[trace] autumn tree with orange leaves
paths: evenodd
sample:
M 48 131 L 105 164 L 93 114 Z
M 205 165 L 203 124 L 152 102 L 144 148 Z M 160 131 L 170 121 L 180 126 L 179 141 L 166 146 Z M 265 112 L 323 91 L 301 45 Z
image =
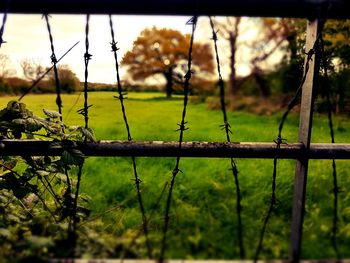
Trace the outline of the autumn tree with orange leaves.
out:
M 134 42 L 132 50 L 126 53 L 122 61 L 122 65 L 127 66 L 128 72 L 134 80 L 144 80 L 149 77 L 158 74 L 163 75 L 166 82 L 165 90 L 168 99 L 172 96 L 176 84 L 183 82 L 183 77 L 187 69 L 188 53 L 190 42 L 190 35 L 185 35 L 178 31 L 164 28 L 160 29 L 154 28 L 143 30 L 138 38 Z M 199 84 L 201 80 L 205 80 L 210 78 L 214 70 L 213 57 L 211 48 L 209 44 L 193 43 L 192 62 L 193 75 L 191 82 Z

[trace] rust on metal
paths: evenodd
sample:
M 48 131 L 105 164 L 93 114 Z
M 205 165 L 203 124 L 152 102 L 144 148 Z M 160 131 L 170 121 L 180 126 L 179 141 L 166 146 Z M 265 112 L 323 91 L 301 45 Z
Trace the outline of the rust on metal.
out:
M 137 142 L 117 141 L 101 141 L 96 143 L 76 143 L 76 147 L 80 150 L 87 156 L 129 156 L 152 157 L 174 157 L 178 156 L 185 157 L 224 158 L 234 157 L 235 158 L 252 158 L 269 159 L 274 158 L 277 154 L 280 159 L 299 159 L 304 157 L 311 159 L 350 159 L 350 144 L 342 144 L 338 143 L 332 144 L 328 143 L 324 144 L 312 144 L 307 154 L 302 143 L 282 144 L 280 149 L 276 151 L 275 143 L 257 142 L 183 142 L 181 149 L 178 146 L 178 142 L 148 141 Z M 60 156 L 65 147 L 58 147 L 56 142 L 41 140 L 2 140 L 0 143 L 0 155 L 24 155 L 45 156 L 43 155 Z

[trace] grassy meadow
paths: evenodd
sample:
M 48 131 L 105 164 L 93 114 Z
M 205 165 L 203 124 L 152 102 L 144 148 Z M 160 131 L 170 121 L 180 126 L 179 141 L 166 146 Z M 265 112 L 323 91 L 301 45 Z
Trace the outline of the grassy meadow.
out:
M 230 163 L 228 159 L 182 158 L 180 165 L 181 172 L 177 177 L 174 192 L 168 243 L 167 258 L 198 259 L 227 259 L 239 257 L 237 239 L 234 183 L 230 167 Z M 87 158 L 82 183 L 82 191 L 91 197 L 89 205 L 92 210 L 91 218 L 98 218 L 101 232 L 109 234 L 117 244 L 114 253 L 122 256 L 145 258 L 146 252 L 143 236 L 138 234 L 141 224 L 130 158 Z M 331 245 L 332 211 L 333 202 L 331 160 L 312 161 L 310 163 L 302 254 L 302 258 L 336 258 Z M 164 94 L 154 93 L 129 93 L 125 103 L 132 136 L 135 141 L 147 140 L 178 141 L 177 124 L 180 120 L 183 103 L 180 96 L 166 101 Z M 244 241 L 247 258 L 252 258 L 256 248 L 263 219 L 269 204 L 273 164 L 272 160 L 253 159 L 249 160 L 237 159 L 242 197 L 242 212 Z M 155 253 L 159 250 L 166 196 L 161 194 L 165 184 L 171 180 L 171 172 L 175 164 L 175 158 L 137 158 L 138 173 L 142 180 L 142 191 L 147 213 L 150 218 L 150 237 Z M 287 258 L 290 231 L 291 209 L 295 161 L 291 160 L 280 160 L 278 164 L 277 187 L 278 205 L 272 216 L 265 237 L 261 258 Z M 119 103 L 111 92 L 97 92 L 89 94 L 89 102 L 92 106 L 89 111 L 89 122 L 98 140 L 126 140 L 126 134 Z M 283 112 L 267 116 L 261 116 L 241 111 L 228 113 L 230 123 L 232 127 L 232 141 L 272 142 L 277 134 L 278 124 Z M 208 110 L 206 103 L 189 103 L 187 120 L 189 129 L 185 132 L 184 141 L 225 141 L 225 135 L 219 126 L 223 123 L 220 110 Z M 339 197 L 339 228 L 338 243 L 340 255 L 344 258 L 350 258 L 350 195 L 347 190 L 350 180 L 350 161 L 337 161 L 339 184 L 342 191 Z M 77 110 L 83 107 L 83 95 L 63 95 L 63 119 L 66 124 L 83 125 L 83 116 L 76 114 Z M 29 95 L 22 100 L 36 115 L 43 116 L 42 108 L 55 110 L 55 95 Z M 312 142 L 330 142 L 327 116 L 315 113 Z M 350 143 L 350 119 L 339 115 L 334 121 L 336 142 Z M 298 115 L 294 112 L 288 119 L 282 136 L 290 142 L 297 142 Z M 0 97 L 0 104 L 3 108 L 14 97 Z M 137 241 L 130 245 L 132 239 Z

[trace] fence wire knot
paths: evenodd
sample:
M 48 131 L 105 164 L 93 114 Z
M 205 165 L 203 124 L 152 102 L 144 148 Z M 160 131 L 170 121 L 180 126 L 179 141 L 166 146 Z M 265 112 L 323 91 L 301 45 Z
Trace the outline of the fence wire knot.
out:
M 280 204 L 280 200 L 278 199 L 277 198 L 275 194 L 273 197 L 272 195 L 270 202 L 273 207 L 273 209 L 276 209 L 276 205 Z
M 279 148 L 281 144 L 288 144 L 286 143 L 287 139 L 283 138 L 282 138 L 279 134 L 275 140 L 273 140 L 276 144 L 278 148 Z
M 92 56 L 92 54 L 90 54 L 87 52 L 85 53 L 84 54 L 84 58 L 86 62 L 90 60 L 91 60 Z
M 219 30 L 215 31 L 212 32 L 212 36 L 211 40 L 216 41 L 218 41 L 217 32 L 218 34 Z
M 304 52 L 305 55 L 307 55 L 307 61 L 312 61 L 312 57 L 315 53 L 315 49 L 313 48 L 311 48 L 308 52 Z
M 54 53 L 50 56 L 52 64 L 57 64 L 58 62 L 58 61 L 55 54 Z
M 186 23 L 186 25 L 195 25 L 197 22 L 198 17 L 196 16 L 194 16 L 190 18 Z
M 138 184 L 142 183 L 142 180 L 138 178 L 136 179 L 137 178 L 134 178 L 130 179 L 130 180 L 135 182 L 135 186 L 140 185 Z
M 184 122 L 176 125 L 180 126 L 178 127 L 180 128 L 174 131 L 184 131 L 190 129 L 184 126 L 188 123 L 186 122 Z
M 116 52 L 120 49 L 117 47 L 117 43 L 119 42 L 114 42 L 114 41 L 110 43 L 111 45 L 112 50 L 110 51 L 115 52 Z
M 128 92 L 124 91 L 126 92 L 119 92 L 121 93 L 117 96 L 112 96 L 116 99 L 123 100 L 127 99 Z
M 8 43 L 4 40 L 2 39 L 4 38 L 0 37 L 0 47 L 3 45 L 1 44 Z
M 227 122 L 223 123 L 225 124 L 220 125 L 221 129 L 226 131 L 226 133 L 228 133 L 232 134 L 231 127 L 229 123 Z
M 89 108 L 93 106 L 94 105 L 89 105 L 85 108 L 84 108 L 77 110 L 77 113 L 83 115 L 83 116 L 87 116 L 88 112 L 87 111 Z
M 173 169 L 172 174 L 175 175 L 179 173 L 179 172 L 182 173 L 184 172 L 178 168 L 174 168 L 176 169 Z
M 233 166 L 233 167 L 228 170 L 230 170 L 236 175 L 238 175 L 239 172 L 236 166 Z
M 46 17 L 51 18 L 52 16 L 48 13 L 43 13 L 41 19 L 44 19 Z
M 221 89 L 221 87 L 224 87 L 224 82 L 222 78 L 219 78 L 218 83 L 219 84 L 217 84 L 219 89 Z
M 192 70 L 188 70 L 184 76 L 184 78 L 188 81 L 191 79 L 192 75 L 193 73 L 194 75 L 194 71 Z
M 335 187 L 329 192 L 334 193 L 336 193 L 334 194 L 345 192 L 339 187 Z

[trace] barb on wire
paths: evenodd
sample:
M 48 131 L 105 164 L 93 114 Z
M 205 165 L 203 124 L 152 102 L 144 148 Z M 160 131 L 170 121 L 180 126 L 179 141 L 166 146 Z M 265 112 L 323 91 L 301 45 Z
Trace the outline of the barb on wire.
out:
M 85 35 L 85 45 L 84 62 L 85 66 L 84 79 L 84 115 L 83 113 L 85 124 L 85 128 L 88 128 L 88 122 L 89 118 L 88 114 L 88 110 L 90 106 L 88 104 L 88 71 L 89 61 L 91 60 L 92 56 L 89 52 L 89 26 L 90 14 L 87 14 L 86 16 Z
M 49 16 L 46 12 L 44 15 L 46 23 L 49 36 L 51 52 L 52 52 L 51 56 L 50 56 L 54 71 L 55 80 L 56 92 L 56 103 L 58 108 L 58 112 L 61 114 L 60 119 L 61 122 L 62 120 L 62 106 L 61 91 L 59 78 L 58 73 L 57 65 L 58 61 L 56 57 L 54 45 L 52 32 L 51 30 L 51 26 L 49 20 Z
M 332 162 L 333 192 L 334 201 L 333 202 L 333 220 L 331 236 L 331 241 L 333 249 L 336 255 L 337 259 L 341 258 L 338 248 L 337 242 L 338 222 L 338 197 L 339 189 L 337 179 L 337 175 L 336 162 L 334 158 Z M 333 110 L 331 99 L 331 87 L 329 78 L 328 73 L 328 65 L 327 60 L 325 56 L 324 43 L 322 35 L 320 39 L 321 57 L 321 67 L 322 67 L 325 80 L 326 90 L 327 110 L 329 129 L 330 131 L 331 143 L 335 143 L 335 139 L 333 123 L 332 116 L 332 108 Z
M 3 34 L 4 32 L 7 19 L 8 9 L 9 11 L 10 0 L 7 0 L 6 5 L 6 7 L 3 14 L 2 24 L 0 30 L 0 49 L 2 45 L 2 44 L 6 43 L 3 38 Z
M 278 201 L 276 197 L 276 184 L 277 170 L 278 154 L 277 154 L 280 148 L 281 144 L 285 144 L 285 139 L 284 139 L 279 136 L 273 141 L 276 143 L 276 156 L 274 157 L 273 164 L 274 168 L 273 168 L 271 196 L 270 203 L 268 210 L 264 219 L 262 228 L 260 232 L 260 235 L 258 245 L 255 254 L 254 258 L 254 262 L 257 262 L 258 259 L 261 251 L 263 247 L 263 242 L 264 236 L 268 223 L 273 211 L 274 211 L 276 205 L 277 205 Z
M 184 101 L 181 120 L 180 124 L 177 124 L 180 128 L 177 130 L 180 131 L 179 138 L 179 149 L 181 149 L 184 135 L 184 131 L 189 129 L 185 127 L 186 121 L 186 117 L 188 100 L 190 81 L 192 74 L 192 54 L 194 38 L 197 22 L 197 16 L 193 16 L 186 24 L 192 26 L 192 29 L 188 54 L 187 72 L 184 76 L 185 80 L 183 84 L 184 92 Z M 176 160 L 175 166 L 172 172 L 172 176 L 169 188 L 165 210 L 164 222 L 163 231 L 163 235 L 161 243 L 159 262 L 163 262 L 165 254 L 167 239 L 167 235 L 169 224 L 170 219 L 169 217 L 171 205 L 173 189 L 175 184 L 175 180 L 177 175 L 180 171 L 179 167 L 180 163 L 180 156 L 178 156 Z
M 54 66 L 52 66 L 46 70 L 38 79 L 34 81 L 30 87 L 20 96 L 18 100 L 21 101 L 26 95 L 30 93 L 30 92 L 45 76 L 52 70 Z M 60 62 L 73 48 L 79 44 L 79 41 L 78 41 L 71 47 L 58 59 L 56 64 Z
M 76 255 L 77 238 L 78 238 L 77 234 L 78 222 L 79 220 L 77 212 L 78 208 L 78 201 L 81 181 L 82 179 L 82 172 L 84 163 L 82 163 L 78 166 L 78 170 L 76 186 L 74 196 L 72 200 L 73 202 L 73 211 L 69 229 L 68 241 L 70 242 L 70 247 L 72 248 L 70 252 L 70 256 L 75 257 Z M 89 23 L 90 15 L 88 14 L 86 15 L 85 36 L 85 44 L 84 63 L 85 67 L 84 82 L 84 108 L 77 111 L 79 114 L 83 115 L 85 124 L 85 128 L 88 129 L 89 127 L 88 122 L 89 118 L 88 113 L 88 109 L 93 105 L 88 105 L 88 68 L 89 62 L 92 56 L 89 52 Z M 85 142 L 88 140 L 85 136 Z M 68 171 L 66 171 L 67 176 L 68 178 Z
M 220 126 L 224 130 L 226 134 L 227 142 L 231 142 L 230 134 L 232 134 L 231 127 L 228 121 L 226 109 L 225 104 L 225 93 L 224 82 L 222 78 L 221 70 L 220 61 L 217 44 L 218 39 L 217 34 L 218 31 L 215 31 L 215 27 L 213 21 L 211 17 L 209 17 L 209 20 L 212 31 L 212 39 L 214 43 L 215 54 L 216 56 L 217 70 L 219 78 L 218 85 L 220 92 L 221 109 L 223 114 L 224 124 Z M 240 258 L 242 259 L 245 257 L 245 253 L 243 241 L 243 230 L 241 214 L 242 207 L 241 204 L 241 196 L 239 180 L 238 175 L 238 170 L 235 162 L 233 158 L 230 158 L 231 170 L 233 175 L 235 184 L 236 192 L 236 201 L 237 223 L 237 233 L 238 237 L 239 249 Z
M 312 48 L 305 53 L 306 57 L 305 62 L 304 72 L 302 78 L 293 98 L 289 101 L 286 112 L 285 111 L 279 124 L 277 137 L 274 141 L 276 145 L 276 154 L 273 161 L 272 189 L 271 194 L 270 204 L 267 212 L 264 218 L 262 227 L 260 232 L 260 236 L 257 248 L 254 257 L 254 262 L 256 262 L 259 258 L 260 253 L 263 247 L 263 243 L 264 237 L 268 223 L 274 210 L 276 205 L 277 205 L 278 201 L 276 197 L 276 186 L 277 172 L 278 158 L 278 154 L 281 144 L 285 144 L 287 140 L 282 137 L 282 133 L 285 122 L 288 116 L 292 109 L 296 106 L 306 80 L 310 67 L 310 63 L 312 60 L 318 45 L 321 34 L 318 34 Z
M 124 122 L 127 132 L 128 141 L 132 141 L 132 138 L 124 103 L 125 96 L 125 92 L 123 92 L 119 73 L 119 69 L 117 52 L 119 49 L 115 40 L 115 36 L 112 17 L 113 16 L 109 15 L 109 20 L 111 36 L 112 41 L 111 42 L 111 48 L 114 56 L 115 62 L 115 66 L 117 78 L 118 94 L 118 98 L 120 102 Z M 138 174 L 136 160 L 135 156 L 131 156 L 132 161 L 133 169 L 135 185 L 137 190 L 137 195 L 139 206 L 141 211 L 142 219 L 142 226 L 146 241 L 147 253 L 149 259 L 153 258 L 152 257 L 152 249 L 151 244 L 149 239 L 148 220 L 142 197 L 140 184 L 142 182 Z

